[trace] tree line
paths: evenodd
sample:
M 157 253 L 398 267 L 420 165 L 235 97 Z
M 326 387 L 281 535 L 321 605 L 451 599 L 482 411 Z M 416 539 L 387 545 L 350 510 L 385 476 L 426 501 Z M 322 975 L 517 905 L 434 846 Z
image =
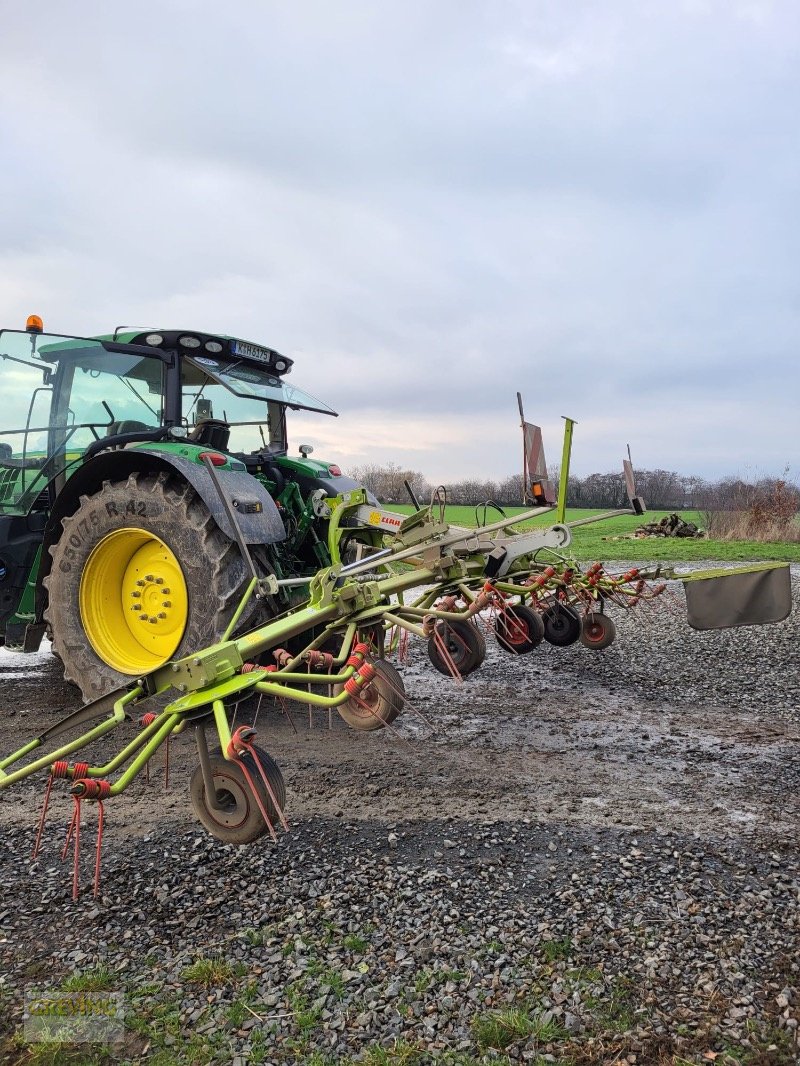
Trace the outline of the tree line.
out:
M 777 495 L 794 503 L 795 511 L 800 509 L 800 487 L 788 480 L 788 470 L 780 477 L 764 477 L 750 481 L 731 476 L 715 480 L 663 470 L 640 470 L 636 469 L 636 492 L 651 510 L 671 510 L 694 509 L 704 511 L 739 510 L 757 495 L 769 498 Z M 370 464 L 350 469 L 349 474 L 371 491 L 385 504 L 411 502 L 404 482 L 409 482 L 420 503 L 428 503 L 435 488 L 422 473 L 388 463 L 383 465 Z M 622 471 L 569 476 L 567 498 L 570 507 L 620 509 L 629 506 Z M 511 474 L 501 480 L 471 478 L 446 484 L 448 503 L 474 506 L 491 500 L 501 506 L 522 504 L 522 479 L 520 474 Z M 557 468 L 550 474 L 557 486 L 559 473 Z

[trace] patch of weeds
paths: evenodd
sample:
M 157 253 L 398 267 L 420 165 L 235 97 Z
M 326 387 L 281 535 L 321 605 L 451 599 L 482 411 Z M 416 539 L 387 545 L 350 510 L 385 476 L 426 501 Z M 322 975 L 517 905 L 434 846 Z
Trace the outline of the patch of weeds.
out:
M 256 947 L 260 947 L 264 945 L 269 938 L 272 932 L 272 926 L 263 926 L 256 928 L 251 928 L 244 930 L 242 936 L 248 945 Z
M 237 969 L 226 960 L 219 958 L 201 958 L 183 970 L 182 977 L 188 984 L 196 984 L 209 990 L 217 985 L 228 983 L 237 975 Z
M 130 992 L 130 998 L 135 1001 L 140 999 L 144 999 L 152 997 L 158 994 L 163 989 L 163 984 L 155 982 L 138 985 Z
M 307 963 L 304 969 L 304 976 L 315 978 L 319 978 L 328 968 L 325 962 L 317 956 L 312 953 L 307 958 Z
M 541 945 L 542 954 L 546 962 L 551 963 L 567 959 L 572 949 L 572 942 L 568 936 L 560 940 L 554 940 L 544 941 Z
M 181 1033 L 180 995 L 176 993 L 162 1001 L 157 1001 L 151 1004 L 139 1004 L 135 1013 L 130 1012 L 126 1014 L 125 1024 L 128 1029 L 149 1041 L 155 1048 L 163 1050 L 166 1056 L 168 1050 L 165 1046 L 165 1037 L 179 1038 Z M 164 1063 L 170 1063 L 170 1059 L 166 1058 Z M 147 1066 L 152 1066 L 150 1058 Z
M 337 999 L 341 999 L 344 993 L 344 981 L 340 972 L 331 968 L 327 968 L 320 973 L 320 984 L 326 984 L 330 987 L 331 993 Z
M 391 1047 L 386 1048 L 378 1046 L 374 1046 L 368 1049 L 363 1060 L 366 1066 L 420 1066 L 430 1060 L 418 1045 L 401 1038 L 397 1038 Z
M 495 939 L 491 939 L 486 945 L 485 949 L 488 953 L 497 954 L 503 953 L 505 949 L 503 943 Z
M 425 969 L 417 972 L 415 979 L 414 986 L 416 994 L 422 994 L 426 992 L 435 984 L 437 976 L 435 972 L 429 969 Z
M 581 966 L 570 969 L 564 975 L 566 979 L 581 985 L 602 983 L 603 979 L 603 975 L 601 971 L 592 967 L 585 967 Z
M 336 1066 L 341 1063 L 341 1059 L 327 1054 L 320 1051 L 314 1051 L 310 1056 L 303 1058 L 304 1066 Z
M 288 1002 L 301 1036 L 306 1036 L 317 1027 L 321 1016 L 321 1009 L 313 1006 L 308 997 L 298 986 L 291 986 L 287 992 Z
M 343 940 L 343 946 L 348 949 L 356 953 L 361 953 L 365 952 L 368 946 L 368 941 L 361 936 L 356 934 L 347 934 Z
M 250 1036 L 250 1048 L 249 1063 L 253 1066 L 261 1066 L 266 1062 L 267 1056 L 267 1041 L 262 1029 L 252 1029 Z
M 106 966 L 100 965 L 81 972 L 74 973 L 63 981 L 59 987 L 60 992 L 81 992 L 112 991 L 119 983 L 117 976 Z
M 238 1029 L 244 1022 L 247 1018 L 252 1017 L 241 997 L 232 1001 L 226 1012 L 226 1017 L 229 1022 Z
M 183 1046 L 176 1046 L 176 1050 L 164 1048 L 158 1050 L 147 1059 L 148 1066 L 183 1066 L 184 1061 L 183 1054 Z
M 242 1001 L 250 1005 L 256 1001 L 258 997 L 258 986 L 256 981 L 250 981 L 240 993 L 240 997 Z
M 725 1066 L 763 1066 L 767 1063 L 771 1066 L 794 1066 L 798 1061 L 798 1045 L 793 1035 L 788 1031 L 771 1025 L 761 1028 L 756 1023 L 747 1025 L 750 1047 L 744 1047 L 740 1044 L 724 1041 L 717 1061 Z M 759 1033 L 754 1032 L 759 1027 Z
M 504 1050 L 518 1040 L 534 1038 L 542 1042 L 549 1042 L 566 1036 L 566 1030 L 554 1019 L 545 1020 L 541 1014 L 522 1008 L 510 1008 L 502 1011 L 490 1011 L 473 1018 L 471 1026 L 474 1038 L 479 1048 L 484 1051 L 493 1050 Z
M 453 982 L 460 982 L 469 976 L 466 971 L 444 969 L 438 972 L 439 979 L 444 983 L 452 981 Z
M 193 1066 L 204 1066 L 213 1061 L 217 1054 L 221 1049 L 225 1038 L 223 1032 L 213 1031 L 203 1035 L 197 1034 L 192 1036 L 182 1051 L 183 1057 L 181 1061 Z
M 615 1033 L 625 1033 L 636 1025 L 635 1008 L 635 990 L 633 985 L 627 978 L 619 977 L 611 983 L 609 988 L 610 998 L 606 1001 L 600 1001 L 595 997 L 590 997 L 586 1002 L 591 1010 L 592 1003 L 596 1004 L 595 1020 L 604 1028 Z
M 57 1041 L 41 1040 L 26 1046 L 26 1066 L 108 1066 L 115 1061 L 110 1049 L 104 1046 L 92 1048 L 85 1044 L 79 1045 Z
M 333 942 L 337 929 L 336 923 L 332 920 L 328 918 L 323 918 L 320 923 L 322 928 L 322 933 L 319 939 L 320 946 L 329 947 Z

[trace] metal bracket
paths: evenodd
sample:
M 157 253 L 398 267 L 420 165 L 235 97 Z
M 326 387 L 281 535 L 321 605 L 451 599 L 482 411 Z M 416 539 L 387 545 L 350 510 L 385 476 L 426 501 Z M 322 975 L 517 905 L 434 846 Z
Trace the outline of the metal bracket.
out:
M 235 510 L 223 489 L 215 468 L 208 454 L 203 454 L 202 460 L 233 529 L 236 541 L 242 556 L 249 568 L 252 576 L 256 582 L 256 597 L 261 599 L 269 595 L 275 595 L 278 591 L 277 581 L 274 575 L 263 576 L 258 573 L 249 550 L 242 533 Z
M 219 684 L 239 674 L 243 664 L 243 660 L 235 641 L 227 641 L 166 665 L 141 680 L 141 684 L 152 688 L 154 692 L 162 691 L 170 685 L 182 692 L 192 692 Z

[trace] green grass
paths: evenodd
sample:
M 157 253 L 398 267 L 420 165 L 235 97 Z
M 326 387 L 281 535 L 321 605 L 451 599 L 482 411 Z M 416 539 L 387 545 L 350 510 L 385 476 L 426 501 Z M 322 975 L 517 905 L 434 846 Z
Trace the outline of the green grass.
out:
M 549 963 L 567 959 L 570 953 L 572 946 L 571 941 L 568 937 L 561 940 L 550 940 L 542 942 L 541 949 L 544 959 Z
M 623 560 L 627 561 L 676 563 L 710 559 L 733 562 L 763 560 L 800 562 L 800 543 L 714 540 L 710 538 L 692 539 L 671 538 L 617 539 L 631 533 L 642 523 L 657 521 L 672 512 L 664 511 L 649 511 L 643 516 L 623 516 L 572 529 L 573 540 L 567 552 L 579 562 Z M 452 524 L 472 527 L 476 525 L 475 507 L 451 505 L 446 510 L 446 520 Z M 602 514 L 604 510 L 567 508 L 566 523 Z M 551 511 L 515 528 L 528 529 L 551 525 L 555 520 L 555 512 Z M 683 510 L 681 516 L 703 527 L 703 516 L 699 511 Z M 408 514 L 413 511 L 409 505 L 392 504 L 389 509 Z M 509 518 L 522 512 L 522 507 L 504 508 Z M 490 509 L 486 514 L 489 523 L 501 517 Z M 482 520 L 482 507 L 478 514 Z
M 72 975 L 64 980 L 58 988 L 63 992 L 87 992 L 112 991 L 118 986 L 119 981 L 115 974 L 105 966 L 101 965 Z
M 242 976 L 242 968 L 238 966 L 233 966 L 224 959 L 203 958 L 184 969 L 182 976 L 187 983 L 197 985 L 209 989 L 217 985 L 228 983 L 236 976 Z
M 541 1014 L 522 1008 L 511 1008 L 501 1011 L 490 1011 L 475 1017 L 472 1022 L 472 1033 L 480 1050 L 504 1050 L 518 1040 L 534 1038 L 540 1042 L 545 1043 L 564 1038 L 567 1034 L 561 1025 L 554 1019 L 545 1020 Z

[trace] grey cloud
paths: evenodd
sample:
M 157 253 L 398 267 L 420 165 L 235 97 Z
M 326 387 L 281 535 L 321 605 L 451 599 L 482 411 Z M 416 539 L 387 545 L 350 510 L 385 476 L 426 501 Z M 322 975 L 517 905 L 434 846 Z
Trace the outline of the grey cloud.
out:
M 609 416 L 620 441 L 635 428 L 666 454 L 649 465 L 677 466 L 674 419 L 696 414 L 686 469 L 739 460 L 731 454 L 730 403 L 749 397 L 753 439 L 765 457 L 800 462 L 794 429 L 798 324 L 798 10 L 784 4 L 498 3 L 144 3 L 135 8 L 78 1 L 70 5 L 42 3 L 6 13 L 0 136 L 6 166 L 0 169 L 0 273 L 4 322 L 39 309 L 55 328 L 99 332 L 119 323 L 195 325 L 263 340 L 297 357 L 296 379 L 355 417 L 382 405 L 386 419 L 427 417 L 431 435 L 443 416 L 510 418 L 509 428 L 447 460 L 501 474 L 514 465 L 513 393 L 521 388 L 540 422 L 566 412 L 591 428 L 598 413 Z M 597 466 L 617 466 L 619 443 L 598 427 L 596 439 L 578 439 Z M 714 440 L 728 442 L 717 460 Z

